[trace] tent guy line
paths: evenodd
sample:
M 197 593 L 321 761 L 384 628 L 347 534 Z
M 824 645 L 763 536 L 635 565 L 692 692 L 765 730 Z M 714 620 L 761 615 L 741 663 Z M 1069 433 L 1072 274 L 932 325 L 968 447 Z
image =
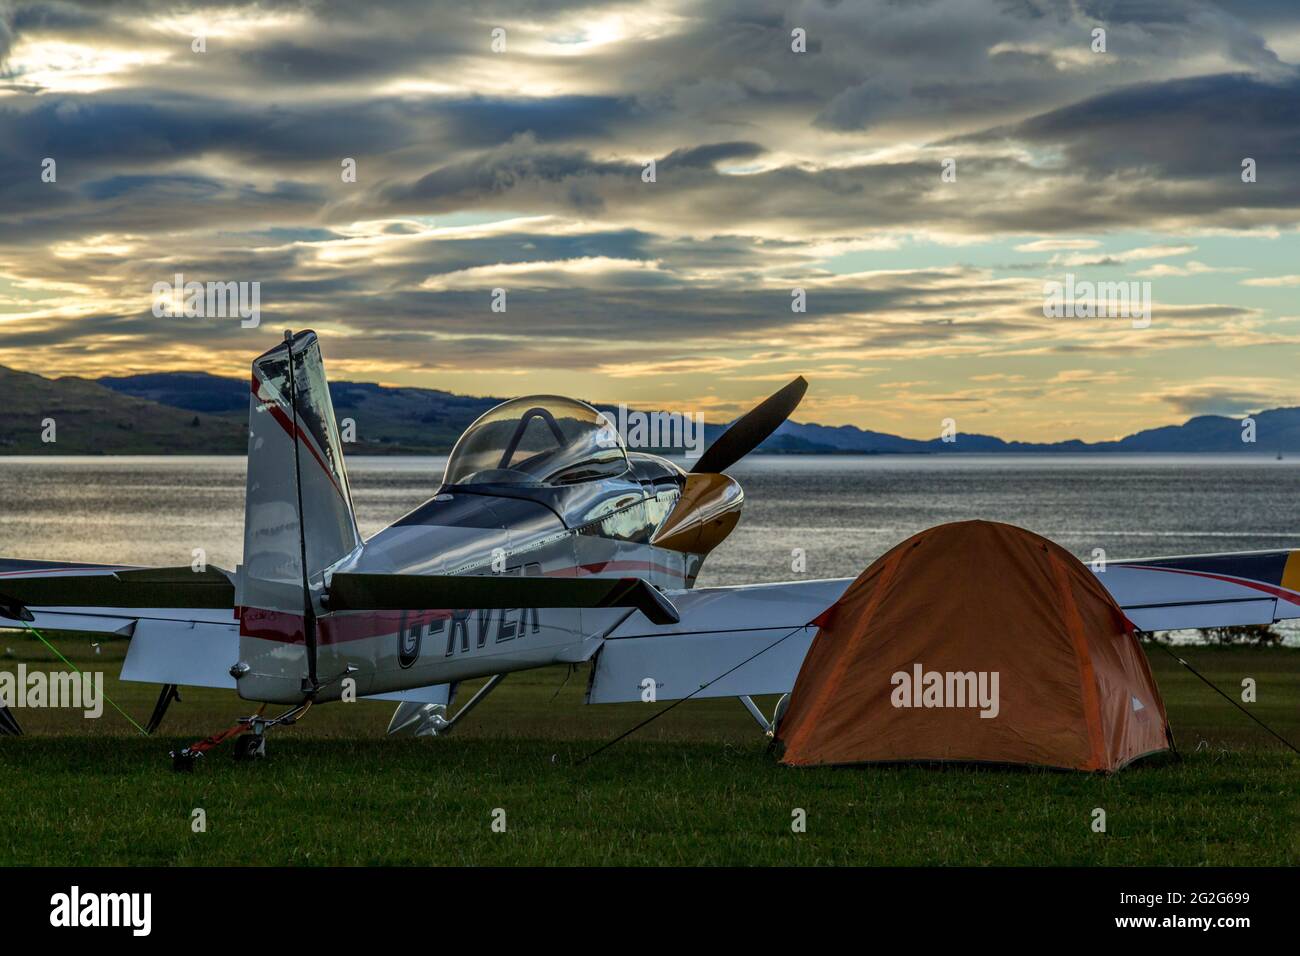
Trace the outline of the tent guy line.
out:
M 1176 654 L 1161 642 L 1154 641 L 1161 649 L 1200 680 L 1292 751 L 1300 756 L 1300 749 L 1247 709 L 1230 695 L 1226 693 L 1192 666 L 1188 661 Z
M 788 633 L 744 660 L 703 684 L 693 692 L 676 700 L 669 706 L 655 713 L 577 761 L 575 766 L 582 765 L 619 742 L 703 691 L 779 645 L 803 629 L 813 626 L 813 621 L 791 629 Z M 778 702 L 771 726 L 778 722 L 785 698 Z

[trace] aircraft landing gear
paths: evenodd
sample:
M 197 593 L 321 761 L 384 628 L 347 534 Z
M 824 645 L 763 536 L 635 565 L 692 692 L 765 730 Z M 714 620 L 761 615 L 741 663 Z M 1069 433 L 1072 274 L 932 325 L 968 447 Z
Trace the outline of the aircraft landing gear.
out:
M 769 720 L 762 712 L 751 696 L 743 695 L 738 698 L 754 718 L 762 729 L 767 737 L 773 738 L 787 707 L 790 695 L 786 693 L 779 699 L 774 709 L 773 717 Z
M 22 736 L 23 732 L 21 727 L 7 706 L 0 705 L 0 735 Z
M 264 758 L 266 751 L 266 739 L 264 735 L 255 733 L 247 733 L 238 737 L 235 742 L 233 755 L 235 760 L 252 760 Z
M 467 715 L 503 681 L 507 675 L 503 673 L 492 676 L 451 718 L 447 716 L 449 706 L 454 698 L 458 683 L 452 683 L 447 704 L 426 704 L 402 703 L 394 714 L 387 731 L 388 735 L 405 734 L 413 736 L 441 736 L 450 733 L 456 724 Z
M 264 758 L 266 751 L 265 732 L 272 727 L 295 724 L 311 707 L 311 701 L 307 701 L 274 718 L 263 717 L 265 707 L 253 716 L 240 718 L 233 727 L 172 753 L 174 770 L 186 772 L 192 771 L 197 760 L 210 750 L 231 738 L 236 738 L 233 753 L 235 760 L 248 761 Z
M 249 731 L 236 738 L 233 753 L 234 759 L 238 761 L 249 761 L 263 759 L 266 755 L 266 732 L 273 727 L 293 725 L 307 713 L 313 703 L 309 700 L 303 704 L 295 707 L 281 715 L 273 718 L 264 718 L 261 713 L 247 718 L 241 718 L 240 723 Z
M 153 712 L 146 726 L 146 733 L 152 735 L 159 727 L 172 701 L 181 702 L 178 685 L 172 684 L 165 684 L 162 688 Z

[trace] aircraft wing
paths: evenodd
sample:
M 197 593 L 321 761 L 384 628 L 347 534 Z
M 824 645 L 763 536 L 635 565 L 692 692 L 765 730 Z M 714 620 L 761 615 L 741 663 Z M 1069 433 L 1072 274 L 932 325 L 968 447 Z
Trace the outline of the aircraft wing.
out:
M 188 568 L 139 568 L 120 566 L 0 559 L 0 627 L 23 628 L 16 611 L 30 611 L 29 623 L 38 628 L 77 630 L 131 636 L 136 621 L 151 620 L 225 624 L 233 622 L 234 590 L 229 573 L 214 567 L 198 573 Z
M 1099 579 L 1136 627 L 1145 631 L 1272 623 L 1282 619 L 1300 618 L 1300 550 L 1264 551 L 1165 557 L 1106 563 L 1104 570 L 1093 568 Z
M 655 700 L 674 700 L 693 694 L 698 698 L 784 693 L 791 690 L 817 627 L 809 623 L 839 598 L 853 579 L 847 578 L 665 592 L 681 618 L 671 626 L 651 626 L 641 615 L 633 615 L 607 636 L 595 659 L 586 702 L 590 704 L 643 701 L 648 679 L 654 683 Z
M 131 643 L 122 671 L 122 679 L 155 683 L 228 688 L 236 687 L 228 669 L 238 658 L 238 624 L 234 611 L 234 590 L 230 573 L 214 567 L 197 572 L 189 568 L 138 568 L 118 566 L 0 559 L 0 628 L 85 631 L 131 638 Z
M 680 613 L 680 622 L 668 627 L 650 627 L 641 616 L 632 616 L 608 636 L 596 657 L 588 692 L 589 704 L 643 701 L 647 679 L 654 682 L 655 700 L 770 694 L 789 692 L 817 628 L 808 623 L 837 600 L 853 579 L 839 579 L 665 592 Z M 1167 557 L 1110 563 L 1097 575 L 1135 626 L 1145 631 L 1267 623 L 1300 617 L 1300 550 Z

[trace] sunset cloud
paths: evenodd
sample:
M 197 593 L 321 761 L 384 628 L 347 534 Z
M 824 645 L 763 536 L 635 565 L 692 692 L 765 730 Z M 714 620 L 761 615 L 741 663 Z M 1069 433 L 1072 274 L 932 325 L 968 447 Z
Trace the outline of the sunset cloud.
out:
M 0 0 L 0 364 L 47 374 L 104 374 L 186 367 L 238 375 L 287 328 L 317 328 L 333 375 L 478 393 L 571 392 L 606 401 L 704 396 L 719 408 L 739 407 L 765 385 L 802 372 L 813 384 L 805 411 L 826 421 L 931 432 L 934 406 L 960 403 L 985 431 L 1049 438 L 1064 404 L 1077 419 L 1080 389 L 1110 390 L 1081 436 L 1097 438 L 1255 396 L 1289 403 L 1284 383 L 1300 338 L 1293 298 L 1300 173 L 1293 107 L 1300 90 L 1300 15 L 1291 4 L 1174 0 L 1157 5 L 1058 0 L 827 3 L 558 0 L 319 2 Z M 1043 282 L 1068 270 L 1087 280 L 1151 282 L 1152 326 L 1043 318 Z M 261 282 L 262 325 L 153 317 L 149 289 L 179 272 L 200 280 Z M 1107 29 L 1107 53 L 1091 51 L 1093 28 Z M 793 29 L 806 30 L 807 53 L 791 50 Z M 506 311 L 492 310 L 493 289 L 506 290 Z

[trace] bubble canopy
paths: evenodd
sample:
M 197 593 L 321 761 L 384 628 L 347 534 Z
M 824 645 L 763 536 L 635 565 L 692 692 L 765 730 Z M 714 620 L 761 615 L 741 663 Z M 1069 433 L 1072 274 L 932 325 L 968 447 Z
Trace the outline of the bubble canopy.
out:
M 459 438 L 448 460 L 443 482 L 447 485 L 505 484 L 539 486 L 561 486 L 619 476 L 629 468 L 625 448 L 614 426 L 593 407 L 579 401 L 558 396 L 542 395 L 510 400 L 484 413 Z

